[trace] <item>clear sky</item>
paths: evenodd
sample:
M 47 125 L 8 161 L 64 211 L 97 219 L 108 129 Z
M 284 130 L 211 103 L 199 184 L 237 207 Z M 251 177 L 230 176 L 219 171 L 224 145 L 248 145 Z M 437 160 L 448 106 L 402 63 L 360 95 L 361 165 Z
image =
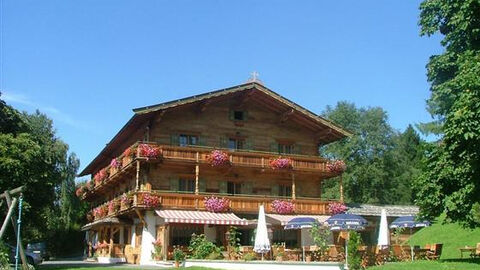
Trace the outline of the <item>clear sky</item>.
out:
M 260 72 L 260 79 L 271 89 L 316 113 L 321 113 L 327 105 L 335 105 L 338 101 L 347 100 L 361 106 L 380 106 L 388 112 L 391 125 L 402 131 L 408 124 L 431 120 L 425 109 L 425 101 L 430 95 L 425 66 L 430 56 L 442 52 L 438 37 L 420 37 L 418 24 L 419 1 L 390 0 L 350 1 L 159 1 L 96 1 L 38 1 L 0 0 L 2 4 L 1 49 L 1 80 L 2 98 L 16 108 L 31 112 L 38 108 L 52 118 L 59 135 L 81 159 L 81 168 L 85 167 L 132 116 L 132 108 L 163 102 L 243 83 L 254 70 Z

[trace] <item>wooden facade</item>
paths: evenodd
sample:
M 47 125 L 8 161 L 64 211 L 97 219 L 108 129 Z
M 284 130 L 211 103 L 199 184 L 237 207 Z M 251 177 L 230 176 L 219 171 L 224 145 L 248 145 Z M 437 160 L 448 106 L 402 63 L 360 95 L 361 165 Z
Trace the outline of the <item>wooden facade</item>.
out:
M 328 215 L 328 201 L 322 199 L 322 181 L 329 179 L 341 179 L 341 172 L 329 170 L 329 160 L 320 157 L 319 146 L 349 136 L 348 132 L 271 91 L 261 84 L 254 82 L 180 100 L 137 109 L 134 116 L 91 163 L 86 168 L 80 175 L 90 174 L 95 178 L 82 197 L 91 203 L 93 209 L 101 209 L 91 213 L 93 220 L 89 230 L 97 232 L 94 242 L 103 243 L 101 254 L 116 257 L 125 256 L 129 262 L 138 262 L 145 244 L 141 243 L 146 230 L 155 230 L 153 239 L 162 242 L 164 257 L 168 256 L 176 225 L 156 222 L 153 229 L 147 224 L 152 218 L 152 209 L 176 209 L 198 211 L 206 211 L 203 199 L 207 196 L 225 197 L 229 199 L 229 210 L 235 214 L 247 216 L 256 214 L 260 205 L 264 205 L 267 213 L 276 213 L 270 204 L 275 200 L 287 200 L 293 202 L 295 214 Z M 208 159 L 213 150 L 220 150 L 228 156 L 228 166 L 213 167 Z M 114 225 L 115 230 L 100 222 L 107 217 L 115 217 L 131 221 L 128 225 L 123 223 Z M 285 169 L 272 168 L 270 161 L 280 157 L 289 159 L 291 166 Z M 156 150 L 153 155 L 142 153 L 141 146 Z M 144 201 L 154 195 L 157 201 L 154 207 Z M 219 228 L 215 233 L 222 239 L 221 232 L 226 229 Z M 342 186 L 339 191 L 339 197 L 343 199 Z M 105 230 L 110 230 L 109 235 L 105 237 Z M 192 227 L 183 230 L 197 230 Z

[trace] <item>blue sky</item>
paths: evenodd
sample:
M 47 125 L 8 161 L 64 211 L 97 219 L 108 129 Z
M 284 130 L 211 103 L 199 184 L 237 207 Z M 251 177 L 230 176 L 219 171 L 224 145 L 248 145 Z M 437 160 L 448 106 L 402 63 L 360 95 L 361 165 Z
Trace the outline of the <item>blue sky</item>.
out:
M 335 105 L 338 101 L 347 100 L 361 106 L 380 106 L 388 112 L 391 125 L 402 131 L 408 124 L 431 120 L 425 109 L 425 101 L 429 95 L 425 66 L 430 56 L 442 52 L 438 37 L 419 37 L 418 16 L 419 1 L 226 1 L 31 1 L 3 0 L 1 38 L 2 44 L 1 80 L 2 98 L 16 108 L 31 112 L 38 108 L 52 118 L 59 135 L 81 159 L 81 169 L 86 166 L 132 115 L 132 108 L 153 104 L 243 83 L 254 70 L 260 72 L 260 78 L 269 88 L 317 113 L 321 113 L 327 105 Z

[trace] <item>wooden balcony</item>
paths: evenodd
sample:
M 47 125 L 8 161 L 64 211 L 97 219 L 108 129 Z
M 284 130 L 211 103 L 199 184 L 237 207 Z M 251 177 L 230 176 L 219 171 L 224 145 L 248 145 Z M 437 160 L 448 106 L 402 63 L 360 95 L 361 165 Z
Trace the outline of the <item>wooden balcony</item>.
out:
M 166 209 L 205 210 L 204 202 L 204 198 L 208 196 L 227 197 L 230 201 L 230 209 L 235 213 L 249 213 L 254 214 L 258 213 L 259 206 L 264 204 L 266 213 L 274 213 L 270 203 L 277 199 L 287 199 L 289 198 L 284 198 L 265 196 L 242 195 L 210 194 L 199 194 L 199 195 L 184 193 L 178 193 L 163 191 L 143 191 L 135 193 L 136 198 L 133 203 L 135 207 L 145 208 L 146 207 L 143 203 L 143 195 L 147 193 L 154 194 L 160 198 L 160 204 L 159 208 Z M 295 214 L 311 214 L 320 215 L 329 214 L 328 208 L 328 204 L 334 201 L 324 201 L 314 198 L 300 198 L 292 201 L 295 206 Z

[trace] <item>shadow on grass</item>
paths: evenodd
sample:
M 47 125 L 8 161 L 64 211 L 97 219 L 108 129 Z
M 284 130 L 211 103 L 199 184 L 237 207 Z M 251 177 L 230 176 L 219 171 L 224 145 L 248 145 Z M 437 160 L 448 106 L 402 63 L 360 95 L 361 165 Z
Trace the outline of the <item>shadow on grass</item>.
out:
M 467 263 L 480 264 L 480 258 L 474 258 L 476 259 L 470 258 L 466 258 L 462 259 L 460 258 L 455 258 L 453 259 L 442 259 L 439 261 L 444 262 L 452 262 L 463 263 Z

